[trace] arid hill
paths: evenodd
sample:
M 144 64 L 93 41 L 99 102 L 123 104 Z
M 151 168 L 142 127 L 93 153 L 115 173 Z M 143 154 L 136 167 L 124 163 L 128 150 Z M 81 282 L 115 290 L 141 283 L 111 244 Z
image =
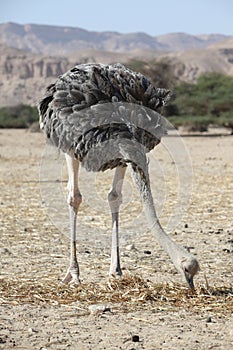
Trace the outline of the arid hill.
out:
M 80 50 L 92 49 L 96 50 L 120 52 L 127 52 L 137 50 L 148 50 L 177 51 L 198 48 L 205 48 L 210 45 L 229 38 L 228 36 L 219 34 L 201 35 L 196 36 L 183 33 L 174 33 L 158 36 L 152 36 L 142 32 L 122 34 L 117 32 L 101 32 L 89 31 L 84 29 L 71 27 L 54 26 L 33 24 L 27 24 L 23 25 L 15 23 L 4 23 L 0 25 L 0 42 L 8 46 L 44 55 L 63 55 Z
M 54 81 L 56 77 L 76 64 L 88 62 L 99 62 L 106 63 L 121 62 L 127 64 L 132 58 L 144 61 L 152 61 L 167 60 L 172 65 L 176 79 L 194 82 L 200 74 L 211 71 L 216 71 L 233 76 L 233 37 L 228 37 L 221 35 L 203 35 L 195 37 L 184 33 L 177 33 L 165 35 L 158 37 L 152 37 L 142 33 L 123 34 L 108 32 L 101 33 L 91 32 L 78 28 L 71 28 L 37 25 L 20 25 L 13 23 L 0 24 L 0 106 L 7 106 L 22 103 L 35 105 L 47 85 Z M 82 46 L 78 45 L 82 41 Z M 140 46 L 143 41 L 144 46 Z

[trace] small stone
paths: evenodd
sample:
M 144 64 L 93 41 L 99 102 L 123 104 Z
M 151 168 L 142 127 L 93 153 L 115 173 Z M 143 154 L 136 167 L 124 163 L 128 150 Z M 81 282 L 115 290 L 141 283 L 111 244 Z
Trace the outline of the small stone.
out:
M 214 212 L 213 211 L 213 209 L 211 208 L 207 208 L 207 212 L 210 213 Z
M 93 222 L 94 220 L 95 222 L 95 218 L 91 216 L 86 216 L 86 220 L 89 221 Z
M 212 321 L 211 317 L 209 315 L 206 319 L 206 323 L 211 323 Z
M 38 333 L 38 331 L 33 328 L 29 327 L 28 330 L 29 333 Z
M 110 307 L 109 307 L 105 305 L 103 305 L 93 304 L 89 306 L 89 310 L 91 314 L 95 314 L 95 315 L 107 312 L 111 312 L 111 311 Z
M 230 249 L 225 248 L 221 250 L 224 252 L 229 253 L 231 252 Z
M 131 251 L 131 250 L 135 250 L 136 249 L 134 244 L 130 244 L 126 246 L 126 250 Z
M 0 253 L 3 254 L 11 254 L 11 252 L 8 248 L 4 247 L 0 249 Z
M 144 254 L 146 254 L 150 255 L 151 253 L 151 251 L 147 250 L 146 251 L 145 249 Z
M 184 228 L 188 228 L 188 224 L 186 223 L 184 226 Z
M 140 339 L 138 335 L 133 335 L 132 337 L 132 341 L 135 342 L 139 342 L 139 338 Z
M 196 248 L 192 246 L 184 246 L 185 249 L 189 252 L 194 249 Z

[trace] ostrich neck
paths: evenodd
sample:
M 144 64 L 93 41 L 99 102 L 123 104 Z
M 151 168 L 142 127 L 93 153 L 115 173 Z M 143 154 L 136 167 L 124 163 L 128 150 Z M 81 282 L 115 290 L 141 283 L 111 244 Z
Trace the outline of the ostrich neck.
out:
M 174 250 L 175 247 L 176 251 L 180 248 L 165 232 L 161 226 L 156 214 L 153 201 L 151 195 L 148 195 L 143 201 L 143 206 L 148 225 L 150 230 L 152 231 L 156 238 L 159 244 L 167 251 L 171 258 L 173 258 Z
M 165 232 L 161 226 L 156 213 L 150 187 L 145 181 L 143 185 L 140 189 L 140 193 L 146 218 L 150 229 L 155 236 L 157 240 L 160 245 L 168 254 L 176 267 L 180 270 L 180 260 L 182 256 L 186 256 L 186 257 L 190 255 L 186 250 L 175 243 Z

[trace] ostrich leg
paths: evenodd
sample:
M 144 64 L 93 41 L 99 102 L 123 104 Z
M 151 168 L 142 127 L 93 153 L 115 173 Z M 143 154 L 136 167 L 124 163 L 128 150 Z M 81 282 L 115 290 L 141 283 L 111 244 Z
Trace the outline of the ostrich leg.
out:
M 118 229 L 119 211 L 120 204 L 122 203 L 122 188 L 124 176 L 126 171 L 126 167 L 119 166 L 116 169 L 111 189 L 108 195 L 109 206 L 110 206 L 112 217 L 112 239 L 111 258 L 111 262 L 109 274 L 111 276 L 121 276 L 122 274 L 120 265 L 119 246 L 119 233 Z
M 76 222 L 78 210 L 82 200 L 82 197 L 78 187 L 78 179 L 79 161 L 76 159 L 66 154 L 66 159 L 68 171 L 69 178 L 68 185 L 68 200 L 70 220 L 70 266 L 65 277 L 62 282 L 66 284 L 70 283 L 80 283 L 79 276 L 79 269 L 76 252 Z
M 145 156 L 143 163 L 143 170 L 138 168 L 131 164 L 130 167 L 132 177 L 140 196 L 145 214 L 150 230 L 153 232 L 158 242 L 167 252 L 176 268 L 184 277 L 188 284 L 191 289 L 194 289 L 193 278 L 195 274 L 199 271 L 199 266 L 198 262 L 194 256 L 183 248 L 179 246 L 166 234 L 161 226 L 156 214 L 151 191 L 150 187 L 150 183 L 148 171 L 148 167 Z

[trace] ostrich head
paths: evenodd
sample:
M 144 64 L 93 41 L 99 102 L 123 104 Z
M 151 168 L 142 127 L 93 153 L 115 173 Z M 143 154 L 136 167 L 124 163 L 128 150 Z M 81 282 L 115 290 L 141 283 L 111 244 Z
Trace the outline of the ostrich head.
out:
M 191 289 L 194 289 L 194 285 L 193 280 L 194 277 L 200 269 L 199 264 L 195 257 L 191 256 L 192 257 L 186 257 L 182 258 L 181 263 L 181 269 L 184 274 L 186 280 L 188 284 Z

